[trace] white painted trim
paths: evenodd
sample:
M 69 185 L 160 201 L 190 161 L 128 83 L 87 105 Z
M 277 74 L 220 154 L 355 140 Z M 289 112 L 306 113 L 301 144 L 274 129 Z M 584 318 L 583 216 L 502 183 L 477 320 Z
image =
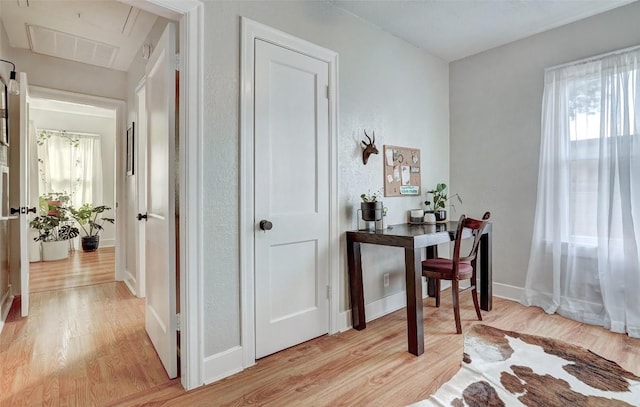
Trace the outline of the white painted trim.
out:
M 137 213 L 146 213 L 146 193 L 148 181 L 148 172 L 146 167 L 148 160 L 147 154 L 148 132 L 148 119 L 146 109 L 146 75 L 144 75 L 137 84 L 134 91 L 136 126 L 135 148 L 138 152 L 135 167 L 135 193 L 134 204 Z M 136 278 L 135 283 L 136 291 L 136 295 L 141 298 L 146 297 L 146 227 L 144 222 L 130 220 L 135 224 L 133 227 L 137 242 L 135 249 L 133 249 L 136 255 L 135 264 L 135 272 Z
M 132 295 L 134 296 L 138 296 L 136 290 L 136 279 L 134 275 L 127 269 L 125 272 L 125 277 L 124 282 L 127 287 Z
M 493 283 L 492 288 L 493 286 L 493 296 L 519 302 L 522 297 L 525 288 L 498 283 Z
M 406 307 L 406 295 L 404 291 L 402 291 L 364 305 L 365 306 L 366 323 L 398 310 Z M 340 332 L 342 332 L 352 328 L 351 317 L 351 309 L 340 313 Z
M 204 361 L 204 385 L 208 384 L 224 378 L 243 370 L 242 364 L 243 354 L 242 346 L 237 346 L 223 352 L 207 357 Z
M 406 293 L 403 291 L 365 305 L 366 322 L 368 322 L 393 312 L 406 306 Z M 497 283 L 493 283 L 493 296 L 517 302 L 519 303 L 524 288 Z M 351 317 L 351 310 L 347 310 L 339 314 L 338 327 L 339 332 L 343 332 L 352 328 Z M 442 281 L 441 291 L 449 288 L 451 284 L 449 281 Z M 426 283 L 423 278 L 423 299 L 427 297 Z
M 339 289 L 341 280 L 339 274 L 340 244 L 338 204 L 338 157 L 337 153 L 338 125 L 338 54 L 332 51 L 244 17 L 241 17 L 241 69 L 240 148 L 240 248 L 241 322 L 243 358 L 242 364 L 245 368 L 255 364 L 255 318 L 254 247 L 253 237 L 254 225 L 253 126 L 254 52 L 255 39 L 260 39 L 324 61 L 329 64 L 329 121 L 330 143 L 329 161 L 330 171 L 329 178 L 330 184 L 329 203 L 329 285 L 333 288 L 330 300 L 330 320 L 329 333 L 337 332 L 340 324 L 339 307 Z
M 14 297 L 11 292 L 11 286 L 9 286 L 7 291 L 6 291 L 4 296 L 0 300 L 0 333 L 1 333 L 7 317 L 11 307 L 13 303 Z
M 203 160 L 203 110 L 204 68 L 203 64 L 204 52 L 204 5 L 199 1 L 191 1 L 180 23 L 180 51 L 182 56 L 180 70 L 180 113 L 179 130 L 181 135 L 179 142 L 181 180 L 180 185 L 180 285 L 182 292 L 180 304 L 182 329 L 181 334 L 181 384 L 188 390 L 202 385 L 204 381 L 203 367 L 204 363 L 204 338 L 203 247 L 204 235 L 202 226 L 203 212 L 202 204 L 204 195 L 202 178 Z
M 181 351 L 181 385 L 188 390 L 202 385 L 204 381 L 204 357 L 203 353 L 204 333 L 203 307 L 204 297 L 202 289 L 203 273 L 202 245 L 203 235 L 201 221 L 203 213 L 202 208 L 202 166 L 203 118 L 204 6 L 200 0 L 121 0 L 122 2 L 175 21 L 179 21 L 179 35 L 181 59 L 179 93 L 179 115 L 180 207 L 180 269 Z
M 398 310 L 406 307 L 406 293 L 404 290 L 372 302 L 365 305 L 366 323 Z M 338 320 L 338 331 L 343 332 L 352 328 L 351 309 L 343 312 L 339 313 Z M 422 278 L 423 295 L 423 299 L 428 298 L 426 279 Z
M 100 242 L 100 246 L 101 248 L 106 247 L 114 247 L 116 244 L 116 240 L 114 239 L 108 239 L 102 240 L 101 238 Z

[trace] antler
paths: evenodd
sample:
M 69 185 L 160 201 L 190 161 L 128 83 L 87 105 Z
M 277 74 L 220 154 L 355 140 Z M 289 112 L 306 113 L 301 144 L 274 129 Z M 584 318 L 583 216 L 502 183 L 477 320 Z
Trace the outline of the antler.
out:
M 365 138 L 366 136 L 369 141 L 369 143 L 367 143 L 363 140 L 362 139 L 362 143 L 366 146 L 373 144 L 374 144 L 374 140 L 373 142 L 372 139 L 367 135 L 366 130 L 364 130 Z M 375 141 L 375 133 L 374 135 L 374 139 Z
M 362 140 L 362 142 L 365 147 L 363 151 L 363 162 L 366 166 L 369 156 L 372 154 L 378 154 L 378 151 L 375 145 L 375 130 L 373 133 L 373 139 L 372 139 L 367 135 L 366 130 L 364 130 L 365 138 L 366 136 L 369 141 L 369 143 L 365 142 L 367 141 Z

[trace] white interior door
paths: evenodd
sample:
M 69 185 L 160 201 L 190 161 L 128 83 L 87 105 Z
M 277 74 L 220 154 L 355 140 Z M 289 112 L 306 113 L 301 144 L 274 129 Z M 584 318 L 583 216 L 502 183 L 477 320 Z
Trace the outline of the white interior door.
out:
M 256 359 L 327 333 L 329 329 L 328 279 L 329 193 L 329 107 L 327 91 L 329 67 L 327 62 L 257 39 L 255 45 L 255 125 L 254 144 L 255 194 L 255 279 Z M 272 222 L 271 230 L 261 230 L 261 221 Z
M 29 280 L 30 276 L 29 251 L 29 212 L 28 213 L 29 204 L 29 100 L 27 74 L 22 71 L 19 76 L 20 94 L 20 134 L 19 157 L 19 169 L 20 185 L 19 189 L 20 211 L 19 221 L 20 237 L 20 276 L 21 298 L 21 316 L 26 317 L 29 312 Z
M 145 328 L 170 378 L 177 377 L 177 336 L 175 252 L 175 69 L 175 25 L 168 24 L 149 60 L 146 69 L 147 136 L 147 167 L 148 171 L 147 196 L 147 217 L 145 234 L 146 268 L 146 289 Z
M 144 214 L 148 211 L 146 207 L 147 179 L 147 122 L 146 99 L 146 86 L 143 82 L 138 88 L 136 92 L 136 99 L 138 123 L 135 136 L 136 166 L 136 198 L 135 202 L 137 214 Z M 136 290 L 138 297 L 144 298 L 146 294 L 145 270 L 146 244 L 145 232 L 146 226 L 145 222 L 138 216 L 137 235 L 138 246 L 136 249 L 136 281 L 137 283 Z

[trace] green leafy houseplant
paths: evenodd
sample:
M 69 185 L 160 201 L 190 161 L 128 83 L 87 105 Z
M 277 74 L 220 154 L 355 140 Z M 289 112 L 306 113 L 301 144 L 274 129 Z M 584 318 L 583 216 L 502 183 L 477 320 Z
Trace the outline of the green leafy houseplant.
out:
M 381 191 L 377 191 L 373 193 L 370 190 L 366 193 L 364 193 L 360 195 L 362 202 L 374 202 L 378 201 L 378 200 L 381 195 Z
M 56 260 L 60 260 L 68 257 L 70 244 L 68 240 L 79 236 L 79 230 L 72 222 L 68 215 L 66 210 L 56 204 L 48 203 L 34 219 L 30 223 L 30 227 L 39 233 L 33 240 L 40 242 L 40 252 L 42 260 L 47 261 Z
M 362 200 L 361 204 L 362 218 L 365 221 L 372 221 L 381 220 L 383 215 L 383 202 L 378 200 L 381 195 L 381 191 L 374 192 L 368 191 L 368 193 L 364 193 L 360 196 Z
M 33 239 L 36 241 L 45 242 L 62 241 L 77 237 L 79 234 L 79 229 L 72 224 L 64 209 L 60 208 L 56 214 L 42 214 L 34 218 L 30 223 L 30 227 L 38 231 L 39 235 Z
M 86 203 L 78 208 L 69 207 L 70 216 L 76 221 L 84 233 L 86 235 L 82 237 L 82 246 L 84 251 L 92 251 L 96 250 L 99 244 L 99 235 L 104 229 L 103 225 L 106 222 L 113 224 L 115 220 L 113 218 L 98 216 L 102 213 L 111 209 L 110 207 L 104 205 L 94 206 L 88 203 Z
M 456 193 L 450 196 L 447 195 L 447 185 L 444 183 L 438 183 L 434 189 L 426 191 L 433 196 L 431 201 L 427 200 L 424 203 L 428 211 L 434 212 L 436 215 L 436 220 L 441 221 L 446 219 L 446 205 L 453 197 L 457 198 L 458 202 L 462 203 L 461 197 Z M 455 206 L 451 202 L 451 206 L 455 211 Z

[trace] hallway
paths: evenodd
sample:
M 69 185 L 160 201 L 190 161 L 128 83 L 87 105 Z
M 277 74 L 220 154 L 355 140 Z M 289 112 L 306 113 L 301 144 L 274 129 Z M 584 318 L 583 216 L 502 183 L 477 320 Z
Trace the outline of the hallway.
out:
M 94 252 L 84 252 L 79 249 L 71 251 L 68 258 L 63 260 L 43 262 L 30 262 L 30 274 L 29 289 L 30 293 L 67 288 L 78 287 L 115 281 L 115 247 L 103 247 Z
M 73 405 L 105 405 L 133 394 L 170 382 L 144 329 L 144 300 L 131 295 L 123 282 L 112 282 L 102 284 L 32 293 L 29 318 L 20 318 L 20 301 L 15 301 L 10 311 L 0 337 L 0 406 Z

